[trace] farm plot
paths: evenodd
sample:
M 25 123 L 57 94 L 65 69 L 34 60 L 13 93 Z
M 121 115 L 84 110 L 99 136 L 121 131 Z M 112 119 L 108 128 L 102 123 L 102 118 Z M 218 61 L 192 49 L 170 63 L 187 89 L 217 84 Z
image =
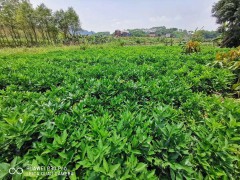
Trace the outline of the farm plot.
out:
M 207 66 L 213 60 L 218 49 L 205 47 L 201 53 L 190 55 L 181 54 L 181 48 L 177 47 L 148 46 L 140 47 L 92 47 L 84 50 L 73 49 L 33 53 L 0 54 L 0 178 L 10 178 L 9 167 L 23 167 L 23 174 L 14 174 L 12 178 L 29 179 L 35 178 L 42 179 L 47 178 L 31 171 L 38 171 L 32 167 L 65 167 L 65 171 L 71 172 L 70 179 L 175 179 L 235 179 L 239 178 L 240 109 L 239 102 L 226 96 L 230 90 L 229 86 L 234 78 L 230 71 Z M 55 178 L 61 170 L 52 169 L 49 178 Z M 50 170 L 42 168 L 39 172 L 43 173 Z M 68 178 L 65 174 L 62 179 Z

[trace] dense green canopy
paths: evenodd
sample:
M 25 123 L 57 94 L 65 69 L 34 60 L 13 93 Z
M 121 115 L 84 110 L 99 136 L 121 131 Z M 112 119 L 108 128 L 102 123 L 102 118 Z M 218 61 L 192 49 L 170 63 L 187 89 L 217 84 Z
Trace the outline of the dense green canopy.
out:
M 80 29 L 80 21 L 78 16 L 74 9 L 70 7 L 65 11 L 61 10 L 54 12 L 43 4 L 41 4 L 35 8 L 32 5 L 29 0 L 0 0 L 0 47 L 10 46 L 13 47 L 25 45 L 28 46 L 43 44 L 48 44 L 55 43 L 61 40 L 65 40 L 69 37 L 75 36 L 76 31 Z
M 224 37 L 222 46 L 232 47 L 236 47 L 240 45 L 240 1 L 238 0 L 221 0 L 214 5 L 212 10 L 213 16 L 217 18 L 217 23 L 220 24 L 221 24 L 221 27 L 219 29 L 223 34 Z

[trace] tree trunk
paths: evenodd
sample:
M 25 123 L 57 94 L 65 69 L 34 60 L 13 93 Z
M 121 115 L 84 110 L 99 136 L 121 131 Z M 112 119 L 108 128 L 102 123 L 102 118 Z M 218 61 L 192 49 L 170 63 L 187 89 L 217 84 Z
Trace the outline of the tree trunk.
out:
M 31 30 L 28 30 L 29 38 L 30 36 L 31 46 L 34 45 L 34 41 L 32 36 L 32 32 L 29 31 Z
M 3 34 L 4 34 L 6 41 L 8 44 L 9 46 L 10 44 L 10 42 L 8 38 L 7 34 L 3 25 L 2 26 Z
M 18 38 L 17 34 L 14 29 L 13 25 L 11 25 L 11 29 L 15 39 L 17 47 L 19 44 Z
M 4 47 L 4 40 L 3 40 L 1 32 L 0 33 L 0 47 Z
M 1 27 L 0 32 L 0 37 L 3 45 L 6 46 L 5 42 L 5 38 L 4 40 L 5 36 L 3 32 L 2 33 L 2 28 L 4 27 L 0 26 Z
M 24 29 L 23 30 L 23 31 L 25 38 L 27 42 L 27 45 L 29 45 L 29 41 L 26 33 Z
M 234 38 L 232 37 L 228 38 L 225 38 L 227 39 L 223 40 L 221 47 L 220 45 L 221 48 L 226 47 L 226 45 Z
M 31 27 L 34 34 L 35 42 L 38 43 L 37 35 L 36 30 L 33 24 L 32 23 Z
M 10 35 L 12 38 L 12 40 L 15 46 L 17 46 L 17 43 L 15 39 L 16 35 L 15 37 L 13 30 L 12 32 L 12 27 L 10 27 L 9 31 Z
M 51 39 L 51 38 L 49 34 L 48 29 L 46 29 L 45 32 L 48 43 L 49 45 L 51 42 L 50 43 Z
M 41 27 L 40 26 L 41 35 L 44 43 L 46 43 L 46 39 L 43 28 Z
M 17 31 L 16 33 L 19 40 L 20 46 L 22 46 L 22 43 L 21 36 L 18 30 Z

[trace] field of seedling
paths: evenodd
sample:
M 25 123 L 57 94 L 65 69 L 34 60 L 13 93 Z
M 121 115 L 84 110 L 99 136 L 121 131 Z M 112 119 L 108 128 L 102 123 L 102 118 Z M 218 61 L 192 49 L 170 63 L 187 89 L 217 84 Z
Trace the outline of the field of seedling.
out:
M 4 51 L 0 51 L 0 179 L 47 179 L 40 174 L 49 173 L 48 179 L 56 179 L 57 175 L 61 179 L 159 179 L 236 179 L 240 177 L 240 102 L 233 94 L 232 85 L 237 78 L 232 71 L 214 64 L 217 52 L 225 52 L 229 50 L 205 46 L 201 48 L 201 52 L 185 54 L 180 46 L 167 47 L 162 45 L 146 46 L 99 46 L 50 49 L 32 49 Z M 8 173 L 11 167 L 22 167 L 23 173 Z M 62 171 L 70 173 L 64 177 L 55 172 L 63 173 Z M 41 168 L 40 170 L 34 167 L 51 167 L 54 169 Z M 55 169 L 53 167 L 65 167 Z

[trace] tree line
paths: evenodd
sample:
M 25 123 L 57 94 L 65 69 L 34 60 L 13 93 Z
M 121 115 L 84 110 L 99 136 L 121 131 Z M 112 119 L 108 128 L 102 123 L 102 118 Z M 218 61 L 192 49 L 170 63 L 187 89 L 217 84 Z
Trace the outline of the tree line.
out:
M 162 27 L 155 27 L 148 30 L 152 30 L 156 36 L 166 36 L 164 35 L 169 34 L 172 36 L 170 37 L 179 38 L 185 38 L 190 36 L 191 34 L 196 33 L 200 35 L 203 40 L 210 40 L 218 37 L 221 34 L 217 31 L 213 31 L 203 30 L 204 29 L 198 30 L 196 28 L 195 32 L 193 31 L 189 31 L 176 28 L 167 28 L 164 26 L 160 26 Z M 128 29 L 128 30 L 132 36 L 137 37 L 144 37 L 149 35 L 149 32 L 146 32 L 146 30 L 140 29 Z
M 29 0 L 0 0 L 0 46 L 4 47 L 9 46 L 9 47 L 24 46 L 31 46 L 45 44 L 67 43 L 69 41 L 76 39 L 76 32 L 81 28 L 79 16 L 71 6 L 65 11 L 61 9 L 55 12 L 54 12 L 44 4 L 41 4 L 35 8 L 32 5 Z

